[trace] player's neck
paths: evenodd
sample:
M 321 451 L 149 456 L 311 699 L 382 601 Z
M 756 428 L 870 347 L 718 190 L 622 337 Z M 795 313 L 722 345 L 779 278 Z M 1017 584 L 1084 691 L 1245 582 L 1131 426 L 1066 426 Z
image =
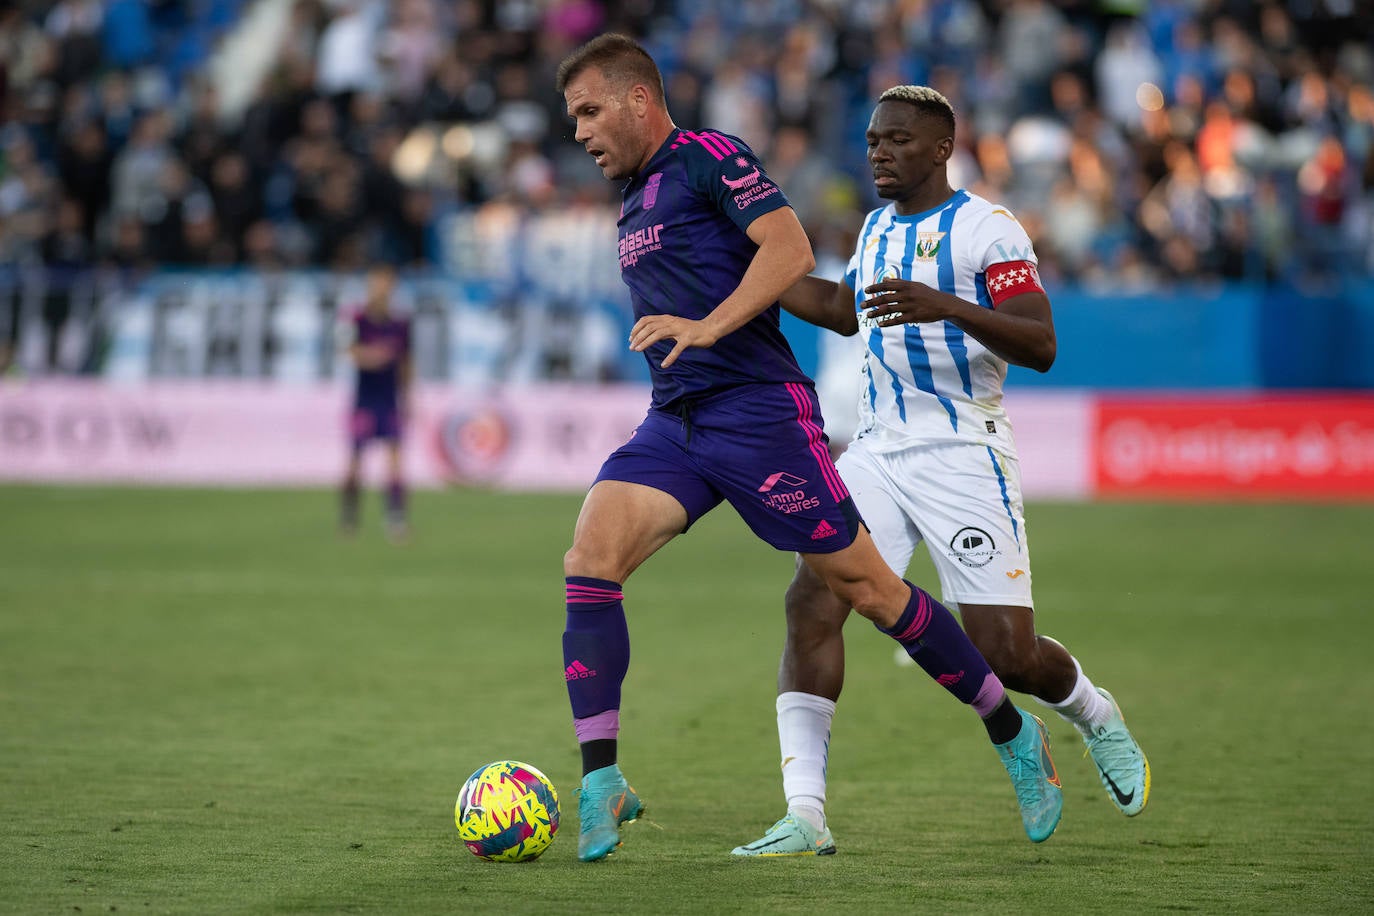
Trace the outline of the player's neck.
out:
M 634 171 L 636 175 L 640 174 L 677 129 L 670 117 L 664 112 L 661 117 L 653 117 L 647 134 L 646 151 L 643 158 Z
M 950 198 L 955 193 L 945 176 L 938 176 L 915 190 L 911 195 L 894 201 L 894 209 L 899 216 L 910 216 L 931 210 Z

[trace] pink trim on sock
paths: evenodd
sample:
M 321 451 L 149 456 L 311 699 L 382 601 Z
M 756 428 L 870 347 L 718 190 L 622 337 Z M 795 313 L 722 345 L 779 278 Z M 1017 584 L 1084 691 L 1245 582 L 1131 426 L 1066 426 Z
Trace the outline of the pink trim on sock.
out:
M 579 744 L 592 740 L 617 738 L 619 729 L 619 709 L 612 709 L 584 718 L 574 719 L 574 726 L 577 740 Z
M 995 674 L 990 673 L 986 676 L 981 688 L 971 704 L 980 717 L 985 718 L 989 715 L 1001 704 L 1006 694 L 1002 684 Z
M 893 637 L 899 642 L 905 644 L 919 637 L 930 623 L 932 616 L 932 610 L 929 597 L 925 592 L 912 587 L 913 596 L 918 599 L 917 605 L 913 620 L 906 630 Z
M 622 601 L 624 596 L 622 591 L 596 588 L 587 586 L 567 584 L 565 588 L 566 603 L 600 603 Z

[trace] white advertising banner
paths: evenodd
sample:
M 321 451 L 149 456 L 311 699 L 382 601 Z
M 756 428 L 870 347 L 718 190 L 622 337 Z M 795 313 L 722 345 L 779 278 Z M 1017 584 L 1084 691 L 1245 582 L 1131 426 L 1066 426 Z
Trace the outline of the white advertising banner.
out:
M 204 380 L 122 384 L 105 381 L 56 379 L 0 383 L 0 481 L 122 483 L 222 486 L 313 486 L 334 484 L 341 476 L 348 447 L 348 390 L 343 386 Z M 405 462 L 413 487 L 471 484 L 506 490 L 576 491 L 590 485 L 604 457 L 628 439 L 650 403 L 647 385 L 544 384 L 479 390 L 427 384 L 416 390 L 405 438 Z M 1091 412 L 1089 395 L 1029 393 L 1010 398 L 1027 496 L 1034 498 L 1082 498 L 1088 494 Z M 380 473 L 379 455 L 368 468 Z

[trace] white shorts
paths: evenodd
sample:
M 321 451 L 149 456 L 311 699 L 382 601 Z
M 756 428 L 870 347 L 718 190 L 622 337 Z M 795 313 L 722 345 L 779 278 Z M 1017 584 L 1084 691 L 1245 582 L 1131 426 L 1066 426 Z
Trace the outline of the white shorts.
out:
M 863 438 L 853 441 L 836 464 L 885 561 L 899 575 L 904 575 L 916 548 L 924 539 L 940 580 L 943 600 L 947 603 L 1021 606 L 1032 607 L 1031 578 L 1018 459 L 983 445 L 956 443 L 916 447 L 888 453 L 874 451 Z

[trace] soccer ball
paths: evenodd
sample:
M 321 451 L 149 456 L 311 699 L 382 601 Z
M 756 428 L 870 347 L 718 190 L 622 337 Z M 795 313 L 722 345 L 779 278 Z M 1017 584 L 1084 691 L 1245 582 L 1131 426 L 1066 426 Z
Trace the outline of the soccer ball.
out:
M 497 862 L 522 862 L 534 860 L 551 845 L 559 825 L 559 807 L 556 788 L 539 770 L 530 765 L 514 761 L 499 761 L 481 767 L 469 777 L 460 791 L 455 808 L 455 820 L 461 840 L 475 856 Z

